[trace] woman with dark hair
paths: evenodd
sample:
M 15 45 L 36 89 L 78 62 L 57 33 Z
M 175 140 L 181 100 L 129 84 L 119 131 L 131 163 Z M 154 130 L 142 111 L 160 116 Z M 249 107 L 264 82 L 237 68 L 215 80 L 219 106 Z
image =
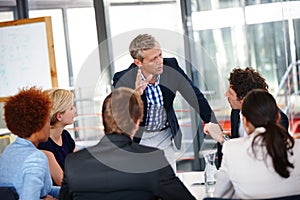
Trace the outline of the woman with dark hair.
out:
M 243 102 L 242 107 L 243 123 L 248 136 L 243 138 L 231 139 L 223 144 L 223 158 L 219 172 L 217 175 L 217 183 L 215 193 L 215 197 L 238 198 L 247 199 L 270 198 L 300 194 L 299 186 L 300 182 L 300 157 L 297 155 L 300 150 L 300 140 L 294 140 L 287 130 L 279 124 L 280 116 L 276 102 L 272 95 L 265 90 L 259 89 L 255 89 L 247 94 Z M 206 127 L 206 132 L 214 132 L 213 126 Z
M 40 142 L 46 142 L 50 133 L 50 114 L 52 102 L 48 94 L 37 88 L 33 87 L 28 89 L 23 89 L 17 94 L 11 97 L 5 102 L 4 109 L 5 122 L 8 129 L 14 134 L 18 136 L 14 142 L 8 146 L 6 148 L 0 158 L 0 186 L 13 186 L 18 194 L 20 200 L 38 200 L 42 199 L 47 200 L 57 199 L 60 187 L 52 186 L 51 176 L 50 176 L 47 158 L 44 153 L 36 148 Z

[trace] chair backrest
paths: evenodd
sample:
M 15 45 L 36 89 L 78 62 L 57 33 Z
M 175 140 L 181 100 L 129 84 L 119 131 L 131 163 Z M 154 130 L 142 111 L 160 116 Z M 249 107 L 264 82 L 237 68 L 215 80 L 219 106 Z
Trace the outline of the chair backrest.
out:
M 293 196 L 287 196 L 275 198 L 267 199 L 264 200 L 299 200 L 300 199 L 300 195 L 291 195 Z
M 19 197 L 14 187 L 6 187 L 2 186 L 1 188 L 0 186 L 0 195 L 1 199 L 10 200 L 18 200 L 19 198 Z
M 230 200 L 228 198 L 224 198 L 212 197 L 206 197 L 202 199 L 205 200 Z M 238 199 L 230 199 L 233 200 L 240 200 Z
M 255 199 L 258 200 L 300 200 L 300 194 L 298 195 L 287 196 L 281 197 L 270 198 L 264 199 Z M 222 198 L 210 197 L 206 197 L 202 200 L 229 200 L 226 198 Z M 234 199 L 237 200 L 239 199 Z M 231 200 L 233 200 L 232 198 Z
M 0 135 L 0 156 L 4 150 L 12 141 L 12 137 L 9 135 Z

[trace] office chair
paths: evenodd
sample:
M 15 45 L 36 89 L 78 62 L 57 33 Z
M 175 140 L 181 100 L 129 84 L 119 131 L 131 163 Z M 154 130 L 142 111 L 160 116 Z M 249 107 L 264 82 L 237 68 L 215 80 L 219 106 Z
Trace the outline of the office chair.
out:
M 233 199 L 225 198 L 211 197 L 206 197 L 202 199 L 205 200 L 242 200 L 240 199 Z
M 4 150 L 12 141 L 12 137 L 8 134 L 6 135 L 1 135 L 0 138 L 0 156 Z
M 258 199 L 251 199 L 254 200 L 300 200 L 300 195 L 292 195 L 292 196 L 276 197 L 272 198 Z M 210 197 L 206 197 L 202 200 L 230 200 L 227 198 L 222 198 Z M 230 199 L 233 200 L 243 200 L 241 199 Z
M 6 187 L 2 186 L 1 188 L 0 186 L 0 193 L 1 199 L 10 200 L 18 200 L 19 198 L 19 197 L 14 187 L 10 186 L 11 187 Z

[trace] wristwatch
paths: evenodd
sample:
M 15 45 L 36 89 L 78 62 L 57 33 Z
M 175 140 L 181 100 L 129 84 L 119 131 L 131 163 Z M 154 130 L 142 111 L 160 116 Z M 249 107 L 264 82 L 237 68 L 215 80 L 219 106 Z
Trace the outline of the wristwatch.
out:
M 222 140 L 221 145 L 225 144 L 223 143 L 225 142 L 231 139 L 230 138 L 228 135 L 223 134 L 222 136 L 223 138 L 223 142 Z

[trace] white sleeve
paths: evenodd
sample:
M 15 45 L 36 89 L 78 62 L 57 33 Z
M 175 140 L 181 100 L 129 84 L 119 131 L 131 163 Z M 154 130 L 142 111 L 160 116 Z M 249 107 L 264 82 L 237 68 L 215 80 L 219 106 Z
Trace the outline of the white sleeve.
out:
M 229 176 L 228 172 L 228 168 L 227 159 L 228 153 L 226 153 L 226 146 L 231 145 L 228 143 L 224 143 L 222 150 L 223 153 L 223 157 L 221 166 L 217 174 L 216 181 L 216 186 L 214 194 L 214 197 L 231 198 L 233 197 L 234 193 L 234 188 Z

